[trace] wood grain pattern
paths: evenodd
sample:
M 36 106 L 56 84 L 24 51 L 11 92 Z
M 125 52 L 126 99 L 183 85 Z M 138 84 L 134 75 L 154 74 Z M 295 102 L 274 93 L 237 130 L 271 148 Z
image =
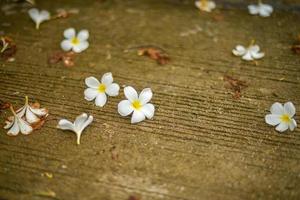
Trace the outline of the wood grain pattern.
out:
M 0 22 L 10 22 L 11 26 L 1 28 L 16 41 L 18 49 L 15 62 L 0 62 L 0 100 L 13 103 L 17 108 L 22 105 L 26 94 L 33 101 L 37 101 L 50 110 L 50 116 L 43 128 L 28 136 L 8 137 L 4 129 L 0 129 L 0 199 L 128 199 L 130 195 L 138 195 L 142 200 L 171 199 L 190 200 L 209 199 L 300 199 L 300 143 L 299 128 L 292 132 L 280 134 L 264 122 L 264 117 L 272 103 L 291 101 L 295 104 L 297 111 L 296 119 L 299 124 L 300 96 L 300 57 L 289 50 L 300 27 L 297 1 L 287 1 L 283 4 L 276 4 L 278 10 L 269 18 L 251 17 L 243 7 L 246 3 L 237 3 L 230 1 L 219 2 L 222 7 L 210 14 L 198 13 L 190 1 L 85 1 L 64 1 L 38 2 L 39 6 L 52 12 L 61 7 L 80 9 L 80 14 L 42 24 L 39 31 L 34 30 L 34 26 L 26 14 L 20 13 L 10 16 L 0 15 Z M 125 85 L 132 85 L 140 91 L 146 87 L 151 87 L 154 92 L 153 102 L 156 107 L 155 118 L 132 126 L 129 118 L 120 117 L 117 111 L 117 103 L 124 98 L 123 89 Z M 87 28 L 90 32 L 90 48 L 75 57 L 75 67 L 67 68 L 60 64 L 52 65 L 47 64 L 47 57 L 59 48 L 63 30 L 71 26 L 80 29 Z M 115 81 L 122 86 L 120 96 L 108 98 L 108 102 L 102 109 L 83 99 L 84 79 L 89 76 L 99 77 L 108 70 L 113 73 Z M 80 145 L 76 145 L 74 134 L 55 129 L 60 118 L 73 119 L 82 112 L 92 114 L 96 120 L 84 132 Z M 253 37 L 267 55 L 258 64 L 245 62 L 231 55 L 232 48 L 238 44 L 247 45 Z M 134 51 L 124 52 L 128 47 L 152 44 L 165 48 L 171 57 L 171 63 L 161 66 L 146 57 L 138 57 Z M 232 98 L 232 92 L 225 88 L 223 78 L 226 73 L 247 82 L 248 86 L 238 100 Z M 179 36 L 183 32 L 194 29 L 198 25 L 203 31 L 185 37 Z M 0 111 L 0 122 L 11 114 L 7 111 Z M 53 174 L 52 178 L 44 177 L 45 172 Z M 108 52 L 112 58 L 107 59 Z

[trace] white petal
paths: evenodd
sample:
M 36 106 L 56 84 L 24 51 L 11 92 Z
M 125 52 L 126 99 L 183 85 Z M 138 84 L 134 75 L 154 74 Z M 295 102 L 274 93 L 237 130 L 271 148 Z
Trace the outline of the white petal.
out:
M 133 101 L 138 99 L 138 95 L 136 91 L 133 87 L 129 86 L 128 86 L 124 88 L 124 93 L 126 97 L 129 101 L 133 102 Z
M 26 117 L 26 121 L 30 123 L 34 123 L 39 121 L 40 119 L 28 108 L 27 108 L 25 116 Z
M 93 119 L 93 116 L 90 115 L 84 122 L 81 127 L 80 132 L 82 132 L 88 125 L 92 123 Z
M 246 49 L 241 45 L 237 45 L 235 49 L 232 50 L 232 53 L 237 56 L 241 56 L 245 54 L 246 53 Z
M 79 131 L 80 132 L 81 129 L 83 125 L 87 119 L 88 117 L 86 113 L 82 113 L 81 115 L 77 116 L 74 122 L 74 128 L 78 134 Z
M 79 53 L 87 49 L 89 45 L 90 44 L 86 41 L 82 41 L 77 45 L 73 46 L 73 51 L 77 53 Z
M 151 88 L 147 88 L 143 89 L 139 96 L 139 99 L 142 105 L 145 105 L 147 103 L 151 100 L 153 94 Z
M 38 19 L 39 14 L 39 10 L 35 8 L 32 8 L 28 10 L 28 13 L 31 18 L 32 19 L 34 19 L 32 20 L 36 22 L 37 17 Z
M 271 5 L 265 4 L 263 4 L 261 5 L 264 10 L 270 13 L 274 12 L 273 11 L 273 7 Z
M 73 46 L 70 40 L 66 39 L 68 40 L 63 40 L 61 43 L 61 48 L 65 51 L 70 51 L 71 50 Z
M 252 61 L 253 59 L 250 52 L 249 51 L 241 58 L 244 60 L 248 61 Z
M 119 90 L 120 88 L 118 84 L 114 83 L 112 84 L 111 84 L 106 88 L 105 92 L 110 96 L 117 96 L 119 94 Z
M 85 83 L 88 87 L 96 89 L 98 89 L 98 88 L 100 84 L 100 83 L 96 78 L 91 76 L 92 77 L 89 77 L 85 79 Z
M 102 107 L 106 104 L 107 98 L 107 97 L 105 93 L 98 93 L 98 94 L 95 101 L 96 106 L 98 106 Z
M 263 8 L 260 8 L 259 13 L 260 16 L 265 17 L 269 17 L 271 14 L 271 12 Z
M 289 124 L 283 122 L 279 124 L 275 129 L 280 132 L 283 132 L 287 130 L 289 126 L 287 125 Z
M 48 110 L 44 108 L 35 108 L 29 107 L 30 110 L 36 115 L 42 117 L 42 116 L 46 116 L 48 114 Z
M 89 37 L 89 32 L 86 30 L 82 30 L 78 33 L 77 37 L 80 41 L 84 41 L 88 39 Z
M 133 113 L 131 120 L 131 123 L 137 123 L 142 121 L 145 120 L 145 116 L 143 112 L 137 110 L 136 109 Z
M 8 129 L 12 127 L 14 123 L 15 118 L 14 117 L 13 121 L 6 120 L 5 122 L 5 126 L 2 128 L 7 129 Z
M 295 120 L 293 118 L 291 122 L 289 125 L 289 128 L 292 132 L 297 126 L 297 124 Z
M 18 120 L 19 127 L 22 134 L 26 135 L 30 134 L 33 130 L 33 129 L 27 122 L 20 118 Z
M 252 52 L 251 54 L 254 59 L 259 59 L 263 57 L 264 57 L 265 54 L 263 52 L 259 53 L 254 53 Z
M 271 106 L 270 111 L 273 115 L 274 114 L 280 115 L 284 114 L 284 110 L 282 104 L 277 102 L 276 102 Z
M 214 9 L 215 9 L 216 5 L 214 1 L 209 1 L 208 3 L 208 7 L 210 11 Z
M 75 29 L 73 28 L 69 28 L 65 30 L 63 34 L 65 38 L 70 39 L 74 38 L 76 34 Z
M 16 112 L 19 117 L 23 117 L 24 116 L 27 109 L 27 106 L 26 105 L 22 107 L 16 111 Z
M 44 10 L 42 10 L 39 15 L 40 15 L 41 21 L 49 20 L 50 18 L 50 13 L 48 11 Z
M 14 136 L 18 135 L 18 134 L 20 130 L 18 123 L 16 119 L 14 119 L 14 121 L 13 125 L 7 133 L 7 135 Z
M 274 126 L 280 123 L 281 122 L 280 117 L 280 115 L 269 114 L 265 116 L 265 122 L 270 125 Z
M 122 100 L 118 105 L 118 111 L 121 116 L 127 116 L 133 112 L 133 107 L 132 109 L 131 102 L 128 100 Z
M 153 118 L 155 109 L 153 104 L 147 103 L 149 104 L 144 105 L 141 109 L 141 110 L 148 119 L 149 119 Z
M 249 5 L 248 7 L 249 13 L 253 15 L 258 14 L 259 10 L 258 6 L 254 5 Z
M 58 128 L 64 130 L 68 130 L 75 131 L 74 126 L 74 124 L 69 121 L 65 119 L 61 119 L 58 123 L 57 129 Z
M 107 86 L 111 84 L 112 84 L 113 80 L 112 73 L 110 72 L 106 73 L 102 76 L 101 81 L 101 83 L 106 85 Z
M 295 107 L 292 102 L 287 102 L 286 104 L 285 102 L 283 109 L 284 109 L 284 113 L 288 114 L 291 118 L 292 117 L 295 115 L 296 111 Z
M 248 49 L 248 51 L 252 53 L 256 53 L 259 52 L 260 48 L 258 45 L 251 45 Z
M 85 98 L 87 101 L 91 101 L 95 99 L 98 94 L 99 93 L 97 89 L 91 88 L 87 88 L 86 90 L 85 88 L 84 94 Z

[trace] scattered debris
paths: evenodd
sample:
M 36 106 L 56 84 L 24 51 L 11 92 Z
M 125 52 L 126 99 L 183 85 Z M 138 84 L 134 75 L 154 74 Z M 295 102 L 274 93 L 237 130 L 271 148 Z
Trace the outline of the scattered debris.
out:
M 119 155 L 118 154 L 117 149 L 116 151 L 116 146 L 112 146 L 110 149 L 111 154 L 111 158 L 114 160 L 118 160 Z
M 4 102 L 0 100 L 0 111 L 3 110 L 10 108 L 11 104 L 8 102 Z
M 129 200 L 141 200 L 141 198 L 135 195 L 130 195 L 128 199 Z
M 16 53 L 17 49 L 16 45 L 12 39 L 10 37 L 4 36 L 5 37 L 1 37 L 0 46 L 1 50 L 0 51 L 0 57 L 5 60 L 7 61 L 11 61 L 15 59 L 13 58 Z
M 225 88 L 230 89 L 234 92 L 233 97 L 233 98 L 238 99 L 241 97 L 241 91 L 249 86 L 248 85 L 246 82 L 247 81 L 242 81 L 236 78 L 232 78 L 234 77 L 228 75 L 224 75 L 223 80 L 229 83 L 226 86 L 225 84 Z
M 192 29 L 190 29 L 186 31 L 180 33 L 181 38 L 182 37 L 186 37 L 192 35 L 194 35 L 198 33 L 203 31 L 203 28 L 198 25 L 194 25 L 196 26 Z
M 53 177 L 53 174 L 48 172 L 45 172 L 41 174 L 41 176 L 46 177 L 50 179 L 54 178 Z
M 35 194 L 34 195 L 46 197 L 50 197 L 55 198 L 56 197 L 56 193 L 54 191 L 50 190 L 47 190 L 43 191 L 39 191 L 35 192 Z
M 300 34 L 299 34 L 296 41 L 292 46 L 291 48 L 294 53 L 299 54 L 300 54 Z
M 56 64 L 61 61 L 62 61 L 65 67 L 73 67 L 75 63 L 74 62 L 75 53 L 72 51 L 68 52 L 59 51 L 55 52 L 51 55 L 49 56 L 48 61 L 49 64 Z
M 75 8 L 73 9 L 65 10 L 67 9 L 64 9 L 60 8 L 56 10 L 56 12 L 57 14 L 51 17 L 53 18 L 50 19 L 56 19 L 67 18 L 71 16 L 71 15 L 78 14 L 79 12 L 79 10 Z

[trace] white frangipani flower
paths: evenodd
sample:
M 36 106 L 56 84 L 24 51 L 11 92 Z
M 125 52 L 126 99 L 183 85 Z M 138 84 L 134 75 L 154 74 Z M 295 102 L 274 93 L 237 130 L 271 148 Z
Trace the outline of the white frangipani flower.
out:
M 241 45 L 237 45 L 232 51 L 232 53 L 236 56 L 242 56 L 242 59 L 248 61 L 250 61 L 264 57 L 265 54 L 262 52 L 258 52 L 260 51 L 260 47 L 258 45 L 254 45 L 254 41 L 252 41 L 250 45 L 247 47 L 245 47 Z
M 9 120 L 5 122 L 6 124 L 4 127 L 4 129 L 9 129 L 9 132 L 8 130 L 7 135 L 11 136 L 15 136 L 19 134 L 19 132 L 20 132 L 25 135 L 26 135 L 30 134 L 33 130 L 33 129 L 28 123 L 15 113 L 11 105 L 10 108 L 10 109 L 13 114 L 13 115 Z
M 128 86 L 124 88 L 124 93 L 126 97 L 129 100 L 122 100 L 118 105 L 118 111 L 121 116 L 127 116 L 131 114 L 133 112 L 131 120 L 131 123 L 137 123 L 142 121 L 146 118 L 150 119 L 154 117 L 155 108 L 153 104 L 149 103 L 148 103 L 151 99 L 153 94 L 150 88 L 147 88 L 143 89 L 139 96 L 134 88 L 130 86 Z
M 80 138 L 83 131 L 93 120 L 93 116 L 89 116 L 85 113 L 80 114 L 82 115 L 77 116 L 73 124 L 72 122 L 71 122 L 65 119 L 61 119 L 58 124 L 57 128 L 64 130 L 69 130 L 75 132 L 77 137 L 77 144 L 80 144 Z
M 39 11 L 39 10 L 35 8 L 30 8 L 32 9 L 29 9 L 28 13 L 32 20 L 34 21 L 36 25 L 36 29 L 39 29 L 40 24 L 45 21 L 50 20 L 50 13 L 48 11 L 44 10 Z
M 198 0 L 200 1 L 195 1 L 195 6 L 202 11 L 210 12 L 217 7 L 216 6 L 216 5 L 214 1 L 208 0 Z
M 117 83 L 113 83 L 113 77 L 111 72 L 108 72 L 103 75 L 100 82 L 94 77 L 89 77 L 85 79 L 85 84 L 90 88 L 87 88 L 84 92 L 85 99 L 88 101 L 93 101 L 95 98 L 95 102 L 96 106 L 98 106 L 103 107 L 106 103 L 107 99 L 106 95 L 111 96 L 118 96 L 120 87 Z
M 48 113 L 48 110 L 44 108 L 34 107 L 29 105 L 28 100 L 28 96 L 26 96 L 25 99 L 25 105 L 16 111 L 17 114 L 21 119 L 24 115 L 26 121 L 31 124 L 40 121 L 40 118 L 43 117 L 47 117 Z
M 259 0 L 258 4 L 256 5 L 249 5 L 248 8 L 250 14 L 255 15 L 260 15 L 262 17 L 268 17 L 272 14 L 273 10 L 273 7 L 271 5 L 265 4 L 264 4 Z
M 282 132 L 286 131 L 289 128 L 292 132 L 297 126 L 295 119 L 293 119 L 294 114 L 295 116 L 296 110 L 292 102 L 288 102 L 283 105 L 280 103 L 277 102 L 273 104 L 270 109 L 271 114 L 267 114 L 265 117 L 265 122 L 270 125 L 275 126 L 277 131 Z
M 66 39 L 61 42 L 61 47 L 64 51 L 68 51 L 72 50 L 77 53 L 79 53 L 87 49 L 89 45 L 88 41 L 87 40 L 89 37 L 89 32 L 86 30 L 81 30 L 76 36 L 76 32 L 74 28 L 69 28 L 65 30 L 63 34 Z

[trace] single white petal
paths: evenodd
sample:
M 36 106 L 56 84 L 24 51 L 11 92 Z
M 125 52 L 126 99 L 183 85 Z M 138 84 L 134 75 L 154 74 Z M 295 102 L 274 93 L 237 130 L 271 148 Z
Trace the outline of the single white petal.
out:
M 128 86 L 124 88 L 124 93 L 127 99 L 132 102 L 138 99 L 138 95 L 136 91 L 133 87 L 129 86 Z
M 75 131 L 74 126 L 74 124 L 69 121 L 65 119 L 61 119 L 58 123 L 57 129 L 58 128 L 64 130 L 68 130 Z
M 91 88 L 87 88 L 86 90 L 85 88 L 84 94 L 85 98 L 87 101 L 91 101 L 95 99 L 98 94 L 99 93 L 97 89 Z
M 261 4 L 262 8 L 266 11 L 270 13 L 274 12 L 273 11 L 273 7 L 271 5 L 265 4 Z
M 15 117 L 13 124 L 13 125 L 7 133 L 7 135 L 14 136 L 18 135 L 18 134 L 20 130 L 18 123 L 16 118 Z
M 112 73 L 110 72 L 106 73 L 102 76 L 101 81 L 101 83 L 106 85 L 107 86 L 113 83 L 113 80 Z
M 276 102 L 271 106 L 270 111 L 272 114 L 280 115 L 284 114 L 284 110 L 282 105 L 283 104 Z
M 48 11 L 44 10 L 42 10 L 39 14 L 42 22 L 43 21 L 51 19 L 50 18 L 50 13 Z
M 25 115 L 27 108 L 27 107 L 25 104 L 24 106 L 17 110 L 16 112 L 17 116 L 22 117 Z
M 77 53 L 80 53 L 88 48 L 89 44 L 87 41 L 82 41 L 77 45 L 73 45 L 73 49 L 72 50 Z
M 33 130 L 33 129 L 27 122 L 20 118 L 16 119 L 18 120 L 19 127 L 22 134 L 26 135 L 30 134 Z
M 244 60 L 248 61 L 252 61 L 253 59 L 250 52 L 248 50 L 247 53 L 241 58 Z
M 5 122 L 5 126 L 2 128 L 7 129 L 8 129 L 12 127 L 14 123 L 15 117 L 12 121 L 6 120 Z
M 28 13 L 32 20 L 36 22 L 36 20 L 39 16 L 39 10 L 35 8 L 32 8 L 28 10 Z
M 117 96 L 119 94 L 119 90 L 120 88 L 118 84 L 114 83 L 111 84 L 107 87 L 105 91 L 107 95 L 108 94 L 110 96 Z
M 29 109 L 36 115 L 40 117 L 48 115 L 48 110 L 45 108 L 33 108 L 29 106 Z
M 295 120 L 293 118 L 291 122 L 289 125 L 289 128 L 292 132 L 297 126 L 297 124 Z
M 265 54 L 263 52 L 259 53 L 254 53 L 252 52 L 251 54 L 254 59 L 259 59 L 263 57 L 264 57 Z
M 40 120 L 29 108 L 28 109 L 29 105 L 26 110 L 26 112 L 25 117 L 27 122 L 31 123 L 35 123 L 39 121 Z
M 98 106 L 102 107 L 106 104 L 107 98 L 107 97 L 105 93 L 98 93 L 98 94 L 95 101 L 96 106 Z
M 66 39 L 67 40 L 63 40 L 61 43 L 61 48 L 65 51 L 70 51 L 72 49 L 73 45 L 70 40 Z
M 96 78 L 91 76 L 92 77 L 89 77 L 85 79 L 85 83 L 88 87 L 96 89 L 98 89 L 98 88 L 100 84 L 100 83 Z
M 268 17 L 272 14 L 270 12 L 263 9 L 260 9 L 259 14 L 261 17 Z
M 155 110 L 154 105 L 149 103 L 147 104 L 146 104 L 143 106 L 142 106 L 141 110 L 148 119 L 149 119 L 153 118 Z
M 259 7 L 255 5 L 249 5 L 248 8 L 250 14 L 254 15 L 259 13 Z
M 150 101 L 153 95 L 151 88 L 146 88 L 144 89 L 143 89 L 139 96 L 139 99 L 142 105 L 144 105 Z
M 80 130 L 80 134 L 89 124 L 91 124 L 93 120 L 93 116 L 90 115 L 84 122 L 81 126 Z
M 210 11 L 216 8 L 216 5 L 214 1 L 208 1 L 208 5 L 209 11 Z
M 281 123 L 280 116 L 281 115 L 269 114 L 265 116 L 265 122 L 270 125 L 274 126 L 280 123 Z
M 118 105 L 118 111 L 121 116 L 127 116 L 133 112 L 133 107 L 131 106 L 131 102 L 128 100 L 122 100 Z
M 287 102 L 286 104 L 285 102 L 283 109 L 284 109 L 284 113 L 288 114 L 291 118 L 292 117 L 295 115 L 296 111 L 295 107 L 292 102 Z
M 260 47 L 257 45 L 251 45 L 248 49 L 248 51 L 252 53 L 256 53 L 260 51 Z
M 78 33 L 77 37 L 80 41 L 84 41 L 88 39 L 89 37 L 89 32 L 86 30 L 82 30 Z
M 245 46 L 244 48 L 242 45 L 237 45 L 235 49 L 232 50 L 232 53 L 237 56 L 241 56 L 245 54 L 246 52 Z
M 145 120 L 145 116 L 143 112 L 136 110 L 134 110 L 131 120 L 131 123 L 137 123 L 142 121 Z
M 81 129 L 83 125 L 87 119 L 88 117 L 86 113 L 82 113 L 81 115 L 77 116 L 74 122 L 74 128 L 76 132 L 80 132 Z
M 65 30 L 63 34 L 65 38 L 70 39 L 74 38 L 76 34 L 75 29 L 73 28 L 69 28 Z
M 286 131 L 289 127 L 287 123 L 281 122 L 275 129 L 280 132 L 282 132 Z

